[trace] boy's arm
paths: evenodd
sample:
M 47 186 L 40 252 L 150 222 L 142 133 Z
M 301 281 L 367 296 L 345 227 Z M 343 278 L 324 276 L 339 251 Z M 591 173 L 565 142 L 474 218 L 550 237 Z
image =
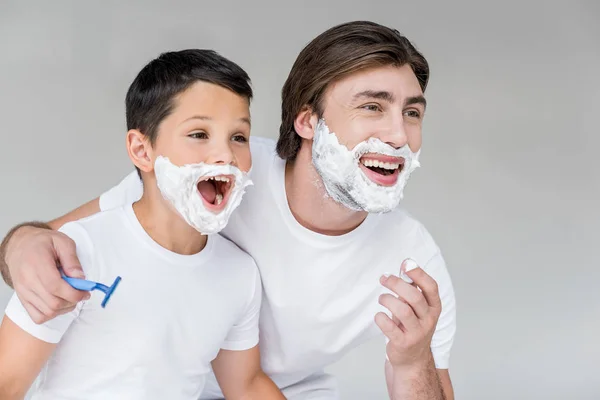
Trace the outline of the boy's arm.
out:
M 5 311 L 5 316 L 0 329 L 0 399 L 22 399 L 34 380 L 60 340 L 78 315 L 84 303 L 78 303 L 75 309 L 42 324 L 37 323 L 30 315 L 16 292 L 10 300 Z M 61 231 L 76 243 L 77 251 L 76 255 L 81 261 L 86 272 L 93 274 L 93 248 L 90 237 L 82 226 L 76 222 L 72 222 L 61 227 Z
M 55 348 L 57 344 L 45 342 L 31 335 L 22 329 L 5 315 L 0 328 L 0 398 L 4 400 L 23 399 L 35 379 Z
M 260 366 L 260 360 L 259 347 L 256 346 L 250 349 L 239 351 L 225 350 L 221 350 L 212 364 L 214 373 L 226 399 L 239 400 L 258 400 L 285 399 L 282 393 L 269 377 L 263 372 Z
M 259 339 L 259 319 L 262 296 L 262 285 L 259 272 L 254 262 L 248 266 L 252 276 L 247 279 L 248 285 L 248 295 L 246 305 L 239 319 L 229 332 L 216 359 L 212 363 L 216 377 L 226 399 L 260 400 L 285 399 L 282 393 L 266 374 L 261 369 L 258 343 Z

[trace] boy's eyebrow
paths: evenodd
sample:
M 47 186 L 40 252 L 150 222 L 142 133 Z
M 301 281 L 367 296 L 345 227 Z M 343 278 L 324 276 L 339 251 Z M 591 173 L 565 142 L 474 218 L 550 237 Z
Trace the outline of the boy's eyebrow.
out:
M 197 115 L 195 115 L 183 121 L 184 122 L 186 122 L 190 120 L 197 119 L 201 120 L 208 121 L 212 120 L 212 118 L 207 116 Z M 241 120 L 239 121 L 249 124 L 247 125 L 251 125 L 251 123 L 250 118 L 244 117 L 238 119 Z

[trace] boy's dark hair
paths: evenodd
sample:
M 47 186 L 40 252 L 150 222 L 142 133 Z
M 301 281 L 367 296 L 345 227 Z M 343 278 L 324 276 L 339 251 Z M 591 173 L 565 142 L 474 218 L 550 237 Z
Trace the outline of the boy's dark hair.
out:
M 251 101 L 253 93 L 249 76 L 241 67 L 212 50 L 196 49 L 188 49 L 179 51 L 162 53 L 159 57 L 149 62 L 138 74 L 130 86 L 126 96 L 126 117 L 127 129 L 137 129 L 148 138 L 151 144 L 155 143 L 159 125 L 173 110 L 174 98 L 195 83 L 201 81 L 211 83 L 226 88 Z
M 277 154 L 285 160 L 294 161 L 300 149 L 302 140 L 295 130 L 294 121 L 298 114 L 307 106 L 322 117 L 322 102 L 325 91 L 332 83 L 351 74 L 365 69 L 390 65 L 401 66 L 408 64 L 414 72 L 423 91 L 425 91 L 429 77 L 429 65 L 425 58 L 411 43 L 408 39 L 395 30 L 370 21 L 354 21 L 335 26 L 324 32 L 311 41 L 299 54 L 282 89 L 282 119 L 277 147 Z

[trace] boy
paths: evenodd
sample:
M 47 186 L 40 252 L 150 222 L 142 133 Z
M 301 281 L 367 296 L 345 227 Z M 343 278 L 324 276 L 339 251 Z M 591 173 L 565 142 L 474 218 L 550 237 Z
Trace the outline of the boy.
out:
M 73 239 L 87 279 L 99 282 L 112 282 L 118 274 L 123 278 L 106 308 L 101 308 L 102 295 L 95 292 L 71 312 L 41 325 L 33 322 L 15 294 L 10 301 L 0 331 L 0 399 L 22 398 L 43 368 L 32 399 L 198 399 L 211 363 L 226 398 L 283 399 L 283 395 L 260 368 L 258 341 L 258 321 L 262 289 L 258 271 L 251 257 L 217 233 L 223 228 L 250 183 L 246 174 L 251 167 L 249 103 L 252 97 L 249 77 L 240 67 L 210 50 L 185 50 L 163 54 L 143 68 L 130 87 L 126 96 L 127 150 L 143 181 L 143 195 L 139 202 L 64 225 L 61 230 Z

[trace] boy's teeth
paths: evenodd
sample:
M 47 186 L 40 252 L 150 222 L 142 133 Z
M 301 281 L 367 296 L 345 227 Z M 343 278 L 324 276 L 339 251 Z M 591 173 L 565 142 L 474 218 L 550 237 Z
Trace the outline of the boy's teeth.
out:
M 210 177 L 209 180 L 213 180 L 225 182 L 229 182 L 229 178 L 224 176 L 218 176 L 214 177 Z
M 221 203 L 223 199 L 223 195 L 222 194 L 218 194 L 216 195 L 215 204 L 217 205 L 221 204 Z

